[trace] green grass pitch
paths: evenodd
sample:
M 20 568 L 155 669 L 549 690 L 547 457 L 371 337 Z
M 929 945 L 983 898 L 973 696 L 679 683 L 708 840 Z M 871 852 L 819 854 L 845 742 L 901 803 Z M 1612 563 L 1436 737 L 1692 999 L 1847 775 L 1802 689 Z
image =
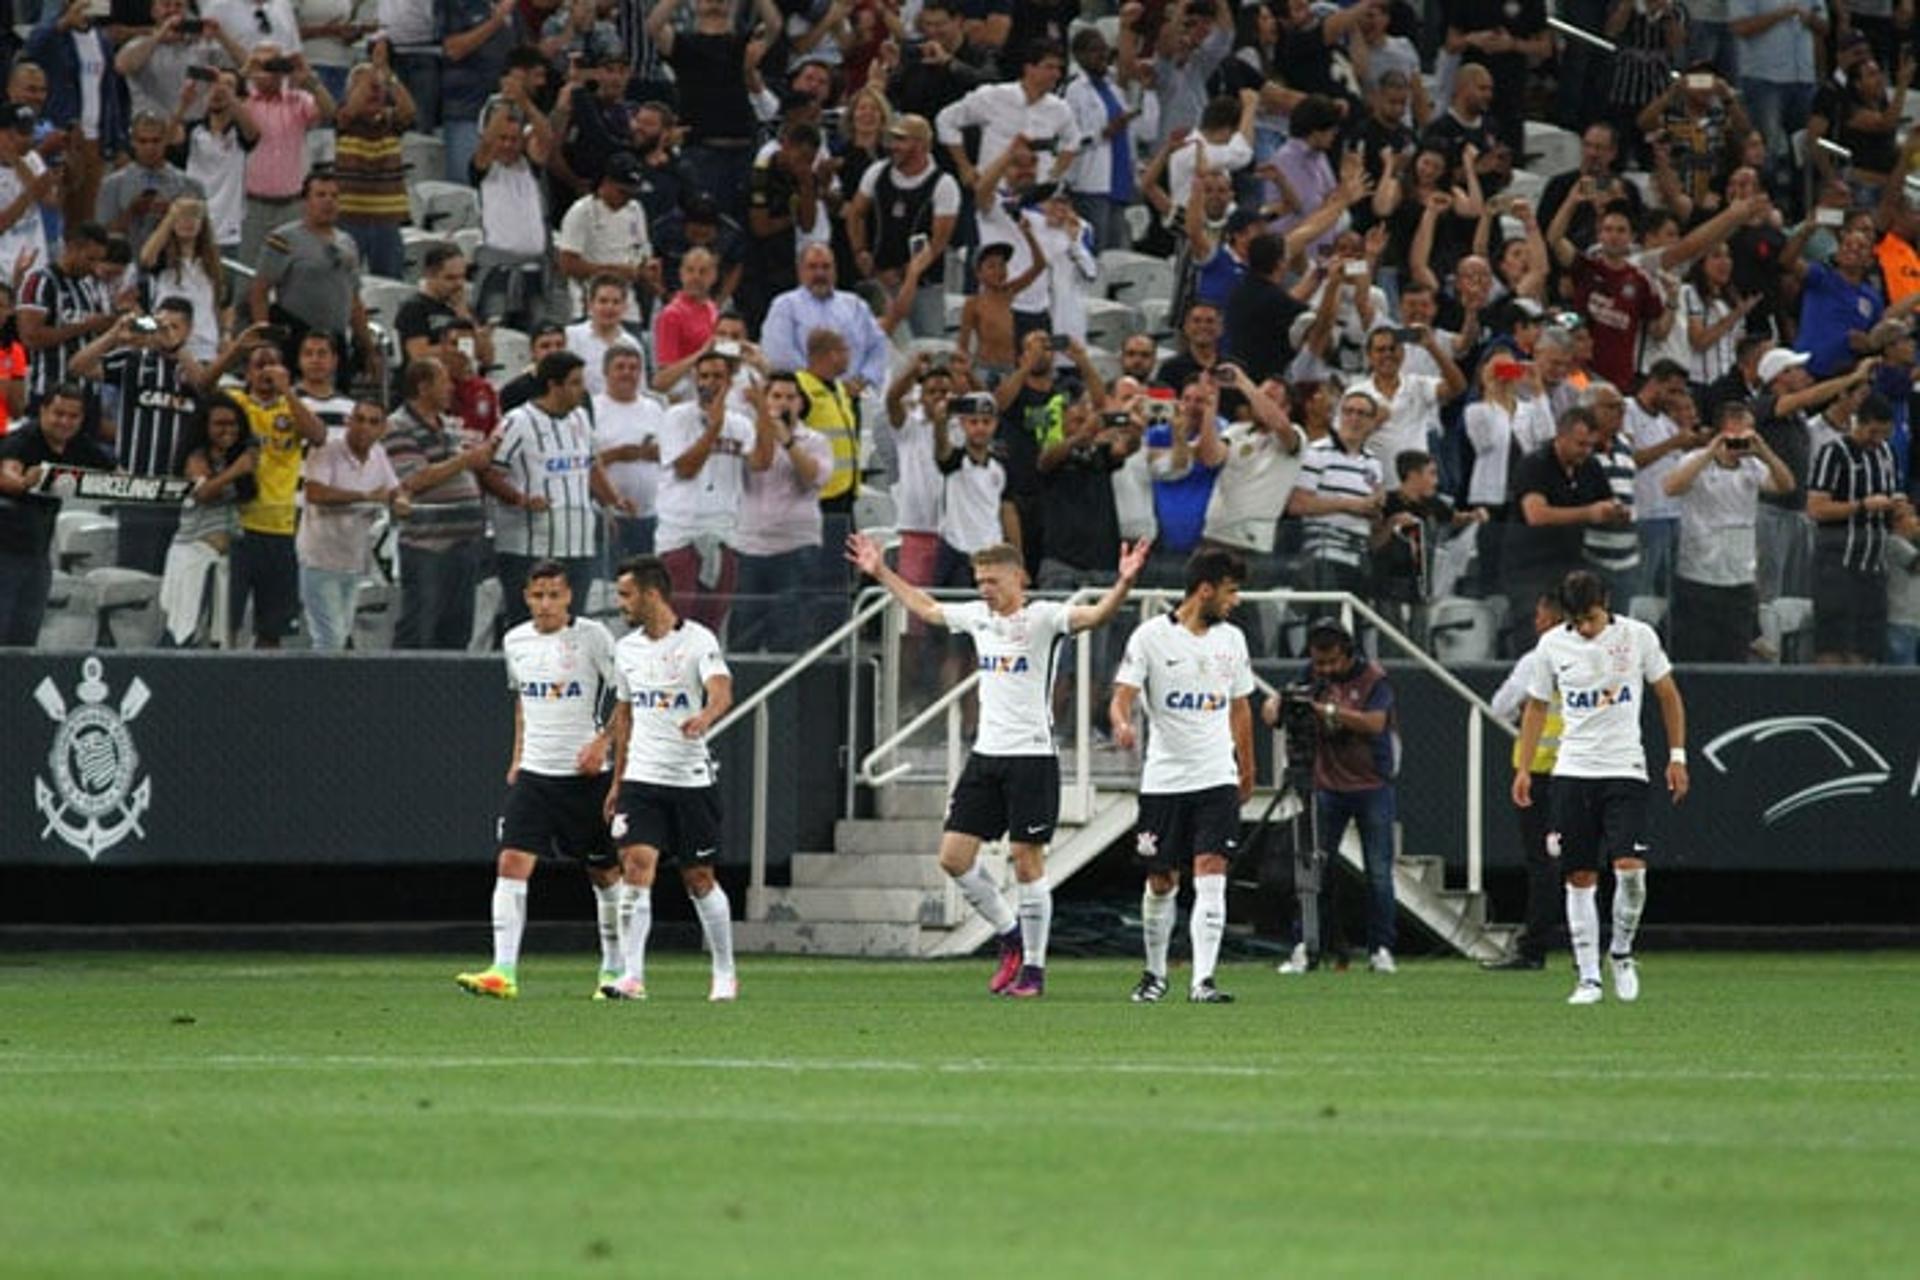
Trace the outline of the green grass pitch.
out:
M 1392 978 L 1355 971 L 1287 980 L 1250 964 L 1222 972 L 1236 1006 L 1128 1005 L 1136 966 L 1116 960 L 1058 963 L 1044 1002 L 1011 1005 L 983 994 L 989 965 L 745 960 L 740 1004 L 708 1007 L 701 959 L 669 955 L 655 965 L 647 1005 L 592 1004 L 589 958 L 531 956 L 513 1004 L 464 997 L 450 979 L 476 957 L 14 956 L 0 961 L 0 1275 L 1010 1277 L 1893 1276 L 1920 1275 L 1920 955 L 1662 955 L 1645 956 L 1642 1002 L 1567 1009 L 1567 974 L 1485 975 L 1462 962 L 1411 962 Z

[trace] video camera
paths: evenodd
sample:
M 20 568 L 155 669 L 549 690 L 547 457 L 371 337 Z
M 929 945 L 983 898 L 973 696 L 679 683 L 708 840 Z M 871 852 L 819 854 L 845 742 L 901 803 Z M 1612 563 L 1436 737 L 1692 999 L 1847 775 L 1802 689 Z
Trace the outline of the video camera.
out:
M 1303 682 L 1296 682 L 1281 687 L 1279 726 L 1282 732 L 1289 772 L 1301 772 L 1310 777 L 1314 758 L 1318 748 L 1322 726 L 1318 705 L 1326 699 L 1326 690 Z

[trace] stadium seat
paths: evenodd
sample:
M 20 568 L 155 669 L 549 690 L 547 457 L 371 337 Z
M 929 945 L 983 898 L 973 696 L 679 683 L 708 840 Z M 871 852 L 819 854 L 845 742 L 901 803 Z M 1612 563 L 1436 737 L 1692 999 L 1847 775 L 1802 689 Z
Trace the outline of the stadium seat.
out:
M 1110 386 L 1120 375 L 1121 366 L 1118 354 L 1103 347 L 1090 345 L 1087 349 L 1090 360 L 1103 381 Z
M 402 153 L 409 183 L 443 179 L 445 171 L 445 143 L 441 136 L 410 131 L 402 135 L 401 143 Z
M 1123 346 L 1126 338 L 1145 329 L 1145 321 L 1141 312 L 1131 305 L 1098 298 L 1090 298 L 1087 302 L 1088 323 L 1086 341 L 1089 346 L 1098 346 L 1117 351 Z
M 361 299 L 370 317 L 384 322 L 390 327 L 401 305 L 419 293 L 416 285 L 383 277 L 368 275 L 361 278 Z
M 1524 167 L 1548 175 L 1552 175 L 1577 168 L 1580 158 L 1580 138 L 1578 134 L 1556 125 L 1528 119 L 1524 124 L 1523 148 L 1527 156 L 1539 156 L 1538 160 L 1530 162 L 1522 158 L 1516 158 L 1516 169 Z
M 1099 254 L 1101 287 L 1106 297 L 1139 308 L 1147 299 L 1171 299 L 1174 287 L 1174 274 L 1172 264 L 1164 259 L 1123 249 L 1110 249 Z
M 402 227 L 400 231 L 405 259 L 405 275 L 408 280 L 418 280 L 423 271 L 423 261 L 428 251 L 436 246 L 452 247 L 455 243 L 450 235 L 425 231 L 412 227 Z
M 1145 329 L 1157 341 L 1172 337 L 1173 333 L 1172 316 L 1172 298 L 1164 296 L 1155 296 L 1142 299 L 1135 304 L 1142 313 Z
M 113 517 L 86 510 L 63 510 L 57 515 L 53 544 L 54 565 L 61 572 L 79 575 L 91 569 L 112 565 L 116 559 L 118 527 Z
M 497 382 L 503 384 L 520 374 L 531 362 L 531 347 L 529 335 L 515 329 L 498 327 L 493 331 L 494 371 Z
M 94 591 L 98 619 L 115 649 L 150 648 L 158 644 L 165 620 L 158 603 L 161 580 L 158 576 L 138 570 L 104 566 L 85 573 L 85 581 Z
M 484 231 L 478 227 L 467 227 L 455 230 L 451 237 L 455 245 L 469 261 L 471 279 L 471 263 L 484 242 Z
M 1125 209 L 1124 215 L 1131 239 L 1135 244 L 1145 237 L 1151 229 L 1153 216 L 1151 209 L 1142 204 L 1132 204 Z
M 379 652 L 391 649 L 400 605 L 400 592 L 396 584 L 369 577 L 357 582 L 352 630 L 352 646 L 358 652 Z
M 416 181 L 408 183 L 414 225 L 423 230 L 444 233 L 480 225 L 477 195 L 473 188 L 460 184 L 438 181 Z
M 947 293 L 944 300 L 944 312 L 946 334 L 953 335 L 958 333 L 966 300 L 965 294 Z
M 864 532 L 882 529 L 892 530 L 897 524 L 897 513 L 893 496 L 884 490 L 864 489 L 856 499 L 852 515 L 855 529 Z
M 1658 628 L 1664 623 L 1668 610 L 1668 599 L 1662 596 L 1634 596 L 1629 601 L 1628 612 L 1629 616 L 1652 627 Z
M 1782 597 L 1761 604 L 1757 613 L 1762 642 L 1769 650 L 1775 662 L 1792 662 L 1805 660 L 1813 623 L 1813 603 L 1811 599 L 1799 597 Z
M 52 577 L 46 609 L 37 641 L 37 648 L 45 650 L 83 650 L 96 648 L 99 622 L 97 589 L 75 575 L 56 571 Z
M 1525 199 L 1536 205 L 1545 188 L 1546 178 L 1543 174 L 1532 169 L 1517 169 L 1514 172 L 1510 183 L 1501 194 L 1508 197 Z
M 1491 660 L 1495 655 L 1499 618 L 1487 601 L 1460 597 L 1448 597 L 1434 601 L 1430 608 L 1428 624 L 1431 651 L 1440 662 L 1447 663 Z

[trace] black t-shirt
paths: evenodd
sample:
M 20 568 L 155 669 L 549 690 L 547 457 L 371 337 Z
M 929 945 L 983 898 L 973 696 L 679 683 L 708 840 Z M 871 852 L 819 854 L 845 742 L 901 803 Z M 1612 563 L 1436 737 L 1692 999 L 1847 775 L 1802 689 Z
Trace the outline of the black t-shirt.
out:
M 1308 308 L 1292 297 L 1287 289 L 1267 278 L 1247 276 L 1229 297 L 1224 328 L 1233 359 L 1255 382 L 1269 378 L 1284 378 L 1295 352 L 1288 338 L 1295 319 Z
M 414 338 L 424 338 L 431 342 L 438 342 L 449 323 L 457 318 L 451 306 L 418 292 L 400 306 L 394 317 L 394 328 L 403 343 Z
M 1039 478 L 1044 502 L 1045 556 L 1080 570 L 1116 570 L 1119 532 L 1111 475 L 1125 463 L 1107 445 L 1077 444 L 1062 464 Z
M 1812 436 L 1807 417 L 1799 412 L 1782 418 L 1776 414 L 1777 397 L 1770 392 L 1764 392 L 1752 400 L 1757 431 L 1793 476 L 1794 488 L 1786 494 L 1761 492 L 1760 501 L 1788 511 L 1805 510 L 1807 484 L 1812 458 Z
M 48 495 L 29 494 L 18 497 L 0 497 L 0 553 L 44 557 L 49 551 L 62 500 Z M 25 471 L 46 462 L 104 470 L 113 468 L 112 459 L 94 439 L 83 434 L 76 435 L 59 454 L 53 451 L 36 423 L 30 423 L 0 438 L 0 460 L 16 460 Z
M 1335 97 L 1346 97 L 1343 87 L 1333 78 L 1331 49 L 1326 42 L 1322 20 L 1316 19 L 1303 27 L 1285 29 L 1274 60 L 1275 78 L 1296 91 Z
M 997 440 L 1005 450 L 1004 462 L 1007 473 L 1006 495 L 1011 498 L 1032 497 L 1040 492 L 1038 460 L 1044 441 L 1063 432 L 1066 407 L 1078 392 L 1078 384 L 1069 384 L 1056 373 L 1051 386 L 1043 390 L 1029 384 L 1024 386 L 1001 417 Z
M 1410 501 L 1399 489 L 1388 492 L 1383 508 L 1383 517 L 1389 522 L 1390 535 L 1374 556 L 1375 576 L 1384 597 L 1404 601 L 1424 600 L 1430 592 L 1430 579 L 1433 556 L 1445 531 L 1451 527 L 1454 514 L 1454 504 L 1442 494 L 1420 501 Z M 1419 523 L 1414 530 L 1391 529 L 1392 518 L 1401 513 L 1414 515 Z
M 1569 475 L 1550 442 L 1524 457 L 1517 468 L 1512 489 L 1516 503 L 1532 492 L 1544 495 L 1549 506 L 1561 508 L 1580 507 L 1611 500 L 1613 496 L 1608 480 L 1597 461 L 1590 457 Z M 1505 561 L 1510 570 L 1549 576 L 1576 568 L 1582 560 L 1585 524 L 1528 525 L 1517 508 L 1507 530 Z
M 1203 365 L 1188 353 L 1180 353 L 1164 362 L 1155 375 L 1152 385 L 1168 387 L 1179 393 L 1194 374 L 1215 367 L 1211 365 Z M 1222 417 L 1232 420 L 1239 417 L 1245 398 L 1236 390 L 1221 388 L 1219 398 L 1219 412 Z M 1234 363 L 1240 363 L 1238 357 L 1234 357 Z
M 940 111 L 989 79 L 980 69 L 956 58 L 934 67 L 903 59 L 902 65 L 888 83 L 888 97 L 900 113 L 919 114 L 931 122 Z M 936 145 L 933 150 L 936 159 L 944 165 L 950 163 L 944 146 Z
M 758 130 L 742 79 L 746 39 L 742 34 L 676 34 L 668 61 L 673 70 L 680 98 L 680 117 L 688 124 L 690 144 L 715 139 L 750 141 Z

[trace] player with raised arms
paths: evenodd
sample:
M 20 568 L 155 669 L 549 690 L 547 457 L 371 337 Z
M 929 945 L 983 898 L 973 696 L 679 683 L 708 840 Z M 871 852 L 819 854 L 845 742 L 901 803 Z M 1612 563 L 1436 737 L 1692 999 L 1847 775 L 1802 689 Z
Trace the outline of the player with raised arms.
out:
M 1657 633 L 1641 621 L 1611 614 L 1605 585 L 1597 575 L 1583 570 L 1567 574 L 1559 591 L 1567 622 L 1541 635 L 1529 684 L 1512 787 L 1513 804 L 1522 809 L 1532 806 L 1531 777 L 1525 765 L 1534 757 L 1555 692 L 1559 693 L 1563 728 L 1552 776 L 1550 843 L 1557 841 L 1564 874 L 1569 931 L 1579 977 L 1568 1004 L 1591 1005 L 1602 1001 L 1596 887 L 1602 858 L 1612 863 L 1615 879 L 1610 963 L 1616 999 L 1631 1002 L 1639 996 L 1639 979 L 1631 947 L 1648 897 L 1643 839 L 1649 782 L 1640 715 L 1648 687 L 1657 699 L 1670 751 L 1665 777 L 1674 804 L 1683 801 L 1689 789 L 1683 702 Z
M 1108 714 L 1115 744 L 1130 751 L 1137 744 L 1133 709 L 1142 692 L 1150 733 L 1140 789 L 1136 852 L 1146 878 L 1141 907 L 1147 965 L 1130 998 L 1137 1003 L 1158 1003 L 1167 993 L 1168 951 L 1175 918 L 1181 867 L 1192 862 L 1195 900 L 1189 923 L 1193 962 L 1189 999 L 1195 1003 L 1231 1003 L 1234 997 L 1218 988 L 1214 976 L 1226 924 L 1226 876 L 1239 836 L 1241 806 L 1252 795 L 1254 776 L 1251 696 L 1254 686 L 1245 635 L 1229 619 L 1246 575 L 1245 560 L 1229 550 L 1199 550 L 1187 563 L 1184 600 L 1171 612 L 1142 622 L 1131 634 L 1116 676 Z
M 539 857 L 554 854 L 583 861 L 596 895 L 603 981 L 610 981 L 621 965 L 620 916 L 622 905 L 619 864 L 601 812 L 610 739 L 599 723 L 600 706 L 614 684 L 614 642 L 608 630 L 594 619 L 570 617 L 572 597 L 564 567 L 551 559 L 531 564 L 523 594 L 531 617 L 507 632 L 503 644 L 509 687 L 516 695 L 514 744 L 506 777 L 509 789 L 498 824 L 497 877 L 492 900 L 494 959 L 489 969 L 456 975 L 456 983 L 471 994 L 507 999 L 517 997 L 517 964 L 527 916 L 528 882 Z
M 1148 557 L 1149 540 L 1121 546 L 1117 580 L 1094 605 L 1026 600 L 1026 574 L 1019 549 L 1000 543 L 975 552 L 971 561 L 980 600 L 944 605 L 885 565 L 879 544 L 858 533 L 847 540 L 847 558 L 926 623 L 971 636 L 979 670 L 979 729 L 968 762 L 950 798 L 939 853 L 939 864 L 996 932 L 1001 956 L 988 990 L 1016 998 L 1042 997 L 1053 898 L 1045 876 L 1045 850 L 1057 822 L 1060 783 L 1051 709 L 1057 643 L 1067 635 L 1104 625 L 1116 615 Z M 977 854 L 981 844 L 1009 834 L 1018 888 L 1019 920 L 1015 920 Z
M 710 1002 L 730 1002 L 737 997 L 729 898 L 713 874 L 721 837 L 721 804 L 715 770 L 704 736 L 732 705 L 732 681 L 716 636 L 699 622 L 679 617 L 671 604 L 672 584 L 663 561 L 646 555 L 621 561 L 615 583 L 620 612 L 633 629 L 615 645 L 616 705 L 609 725 L 618 773 L 604 800 L 631 903 L 623 935 L 624 972 L 601 990 L 608 999 L 645 1000 L 645 951 L 652 920 L 651 890 L 661 861 L 677 865 L 700 922 L 711 956 Z

